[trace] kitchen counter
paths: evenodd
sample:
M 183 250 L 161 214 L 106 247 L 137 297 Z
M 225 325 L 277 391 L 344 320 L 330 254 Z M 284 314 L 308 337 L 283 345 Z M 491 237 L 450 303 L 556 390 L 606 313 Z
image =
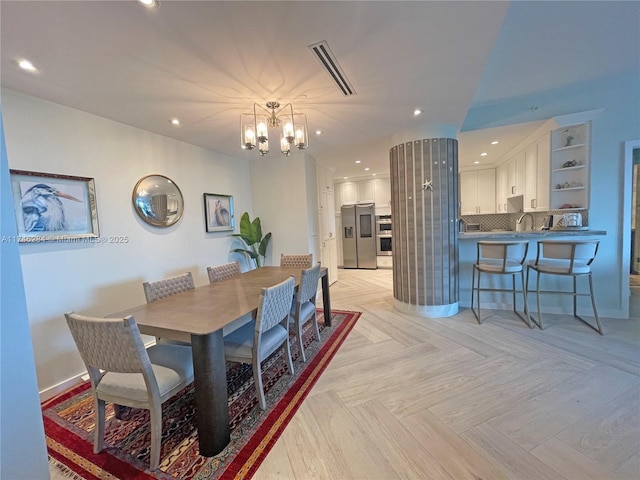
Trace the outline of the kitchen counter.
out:
M 602 236 L 607 234 L 606 230 L 585 229 L 568 229 L 537 230 L 516 232 L 518 231 L 499 230 L 485 231 L 461 232 L 458 235 L 459 240 L 466 240 L 470 239 L 475 240 L 485 239 L 490 240 L 529 239 L 535 240 L 540 239 L 560 237 L 597 236 Z

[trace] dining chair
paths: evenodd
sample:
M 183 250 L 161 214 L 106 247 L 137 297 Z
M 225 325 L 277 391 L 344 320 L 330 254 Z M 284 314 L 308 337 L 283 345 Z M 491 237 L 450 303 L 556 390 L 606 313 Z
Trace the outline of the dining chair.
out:
M 239 262 L 235 261 L 211 267 L 207 267 L 207 271 L 210 283 L 212 283 L 226 279 L 240 274 L 241 272 Z
M 195 285 L 191 271 L 187 272 L 183 274 L 170 277 L 160 280 L 152 282 L 143 282 L 143 287 L 147 303 L 149 303 L 179 293 L 190 290 L 195 289 Z M 176 344 L 190 345 L 190 336 L 186 336 L 180 340 L 156 337 L 156 342 L 160 342 Z
M 300 284 L 294 298 L 289 318 L 289 322 L 294 325 L 294 329 L 297 336 L 297 341 L 302 360 L 306 361 L 303 342 L 302 330 L 304 324 L 312 319 L 316 337 L 319 342 L 320 337 L 316 311 L 316 296 L 320 274 L 320 269 L 321 265 L 319 261 L 315 266 L 302 270 Z
M 533 328 L 529 314 L 526 293 L 524 271 L 523 265 L 528 251 L 528 241 L 478 241 L 477 246 L 477 252 L 476 261 L 473 265 L 472 274 L 471 303 L 471 309 L 479 324 L 481 325 L 480 292 L 512 292 L 512 304 L 514 313 L 524 321 L 529 328 Z M 481 278 L 482 273 L 490 275 L 511 275 L 512 285 L 511 289 L 482 287 Z M 517 312 L 516 293 L 522 293 L 524 312 L 524 317 Z M 516 290 L 516 274 L 520 274 L 522 290 Z M 474 307 L 474 296 L 477 301 L 477 313 Z M 477 285 L 476 282 L 476 271 L 477 273 Z
M 70 330 L 88 372 L 93 392 L 96 416 L 94 438 L 94 453 L 100 453 L 104 447 L 105 419 L 105 403 L 109 402 L 130 407 L 150 410 L 150 429 L 151 435 L 150 466 L 152 470 L 157 468 L 160 460 L 162 425 L 162 404 L 193 382 L 194 377 L 191 347 L 183 345 L 158 344 L 145 349 L 137 324 L 132 316 L 121 318 L 99 318 L 83 316 L 69 311 L 65 317 Z
M 262 288 L 257 312 L 256 320 L 246 324 L 224 337 L 225 359 L 229 361 L 252 364 L 254 381 L 258 400 L 261 410 L 267 410 L 262 378 L 261 363 L 280 348 L 283 347 L 287 358 L 289 373 L 293 376 L 294 370 L 289 340 L 288 322 L 292 299 L 294 292 L 295 278 L 293 276 L 275 286 Z
M 540 294 L 573 295 L 573 316 L 602 335 L 605 334 L 599 318 L 596 306 L 593 287 L 591 265 L 597 254 L 599 245 L 599 240 L 572 241 L 562 240 L 542 240 L 537 242 L 537 250 L 536 259 L 529 262 L 527 266 L 527 274 L 526 285 L 528 291 L 529 281 L 529 276 L 532 271 L 537 273 L 536 286 L 535 292 L 537 297 L 538 320 L 531 316 L 532 321 L 541 329 L 543 328 Z M 548 275 L 571 277 L 573 285 L 572 291 L 552 290 L 540 290 L 540 280 L 543 274 Z M 586 296 L 590 297 L 596 323 L 596 328 L 577 314 L 577 296 Z M 577 277 L 588 277 L 589 293 L 577 293 L 577 281 Z
M 281 254 L 280 267 L 290 267 L 311 268 L 313 264 L 312 263 L 312 254 Z

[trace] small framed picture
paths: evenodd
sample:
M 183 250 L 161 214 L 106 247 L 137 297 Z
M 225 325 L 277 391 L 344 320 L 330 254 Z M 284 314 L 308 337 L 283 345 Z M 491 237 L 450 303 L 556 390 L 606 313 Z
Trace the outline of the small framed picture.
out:
M 99 236 L 95 187 L 95 183 L 93 178 L 16 170 L 10 170 L 14 206 L 16 214 L 18 242 L 65 241 L 77 239 L 95 238 Z
M 234 219 L 234 213 L 233 198 L 231 195 L 227 195 L 204 193 L 204 205 L 206 232 L 227 231 L 234 230 L 235 226 Z

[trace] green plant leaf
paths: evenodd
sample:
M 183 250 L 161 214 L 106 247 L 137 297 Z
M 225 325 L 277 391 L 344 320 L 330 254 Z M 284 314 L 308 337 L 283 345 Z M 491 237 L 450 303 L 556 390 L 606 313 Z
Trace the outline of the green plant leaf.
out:
M 266 256 L 266 252 L 269 240 L 270 240 L 271 236 L 271 232 L 270 232 L 265 235 L 265 236 L 260 243 L 258 250 L 259 254 L 264 257 Z

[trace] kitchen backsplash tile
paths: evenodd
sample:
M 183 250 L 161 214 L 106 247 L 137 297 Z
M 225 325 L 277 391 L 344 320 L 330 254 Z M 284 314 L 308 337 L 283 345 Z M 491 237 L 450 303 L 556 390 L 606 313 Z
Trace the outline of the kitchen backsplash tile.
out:
M 480 224 L 480 231 L 505 230 L 516 230 L 516 224 L 517 220 L 524 212 L 517 213 L 499 214 L 465 215 L 459 217 L 467 224 Z M 561 210 L 552 210 L 544 212 L 530 212 L 534 219 L 534 230 L 539 230 L 543 226 L 545 218 L 549 215 L 562 215 L 568 212 Z M 577 211 L 582 214 L 582 226 L 589 226 L 588 209 L 572 210 Z

